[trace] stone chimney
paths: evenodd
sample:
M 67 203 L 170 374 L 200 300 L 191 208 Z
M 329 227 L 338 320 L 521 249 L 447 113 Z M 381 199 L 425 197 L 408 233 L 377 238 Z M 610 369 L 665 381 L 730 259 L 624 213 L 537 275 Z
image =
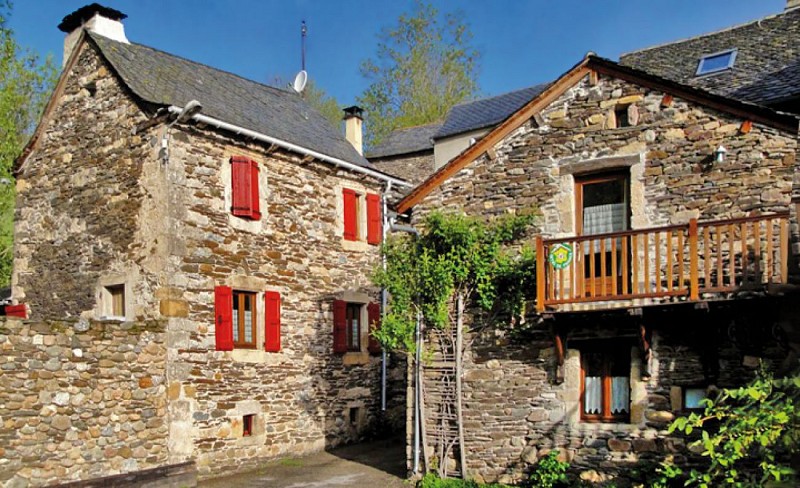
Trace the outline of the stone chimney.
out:
M 785 10 L 787 10 L 795 8 L 800 7 L 800 0 L 787 0 Z
M 124 43 L 129 43 L 125 35 L 124 27 L 121 21 L 128 16 L 119 11 L 94 3 L 83 7 L 66 16 L 58 26 L 60 30 L 66 33 L 62 66 L 65 65 L 76 44 L 82 30 L 86 29 L 113 40 Z
M 345 123 L 345 138 L 352 144 L 359 154 L 363 154 L 363 109 L 357 106 L 352 106 L 343 109 L 345 114 L 343 118 Z

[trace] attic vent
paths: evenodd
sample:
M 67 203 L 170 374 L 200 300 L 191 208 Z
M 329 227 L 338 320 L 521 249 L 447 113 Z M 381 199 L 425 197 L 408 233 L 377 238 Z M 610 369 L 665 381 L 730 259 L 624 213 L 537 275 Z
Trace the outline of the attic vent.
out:
M 729 50 L 703 56 L 699 61 L 698 67 L 696 72 L 696 76 L 704 75 L 723 71 L 732 68 L 735 62 L 737 53 L 737 49 L 731 49 Z

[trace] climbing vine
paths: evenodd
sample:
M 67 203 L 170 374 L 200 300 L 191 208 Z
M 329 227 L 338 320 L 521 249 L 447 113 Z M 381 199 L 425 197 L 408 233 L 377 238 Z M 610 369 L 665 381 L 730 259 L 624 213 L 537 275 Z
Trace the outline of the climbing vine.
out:
M 497 318 L 507 322 L 518 320 L 524 313 L 525 302 L 534 293 L 535 261 L 532 246 L 519 243 L 536 219 L 532 213 L 524 215 L 509 215 L 488 221 L 463 215 L 434 212 L 425 219 L 419 236 L 403 235 L 389 237 L 383 247 L 387 267 L 377 269 L 373 276 L 374 283 L 388 291 L 391 297 L 390 306 L 380 329 L 373 334 L 386 349 L 413 352 L 415 324 L 419 313 L 427 326 L 443 329 L 452 325 L 453 304 L 456 297 L 462 297 L 466 309 L 475 305 L 484 316 L 481 324 L 495 323 Z

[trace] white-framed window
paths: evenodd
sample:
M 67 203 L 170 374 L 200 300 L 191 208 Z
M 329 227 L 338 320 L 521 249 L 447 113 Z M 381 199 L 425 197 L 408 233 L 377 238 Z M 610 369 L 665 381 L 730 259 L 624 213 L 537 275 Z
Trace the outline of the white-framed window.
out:
M 737 54 L 737 49 L 731 49 L 706 55 L 700 58 L 695 76 L 698 76 L 716 73 L 730 69 L 734 66 L 735 61 Z

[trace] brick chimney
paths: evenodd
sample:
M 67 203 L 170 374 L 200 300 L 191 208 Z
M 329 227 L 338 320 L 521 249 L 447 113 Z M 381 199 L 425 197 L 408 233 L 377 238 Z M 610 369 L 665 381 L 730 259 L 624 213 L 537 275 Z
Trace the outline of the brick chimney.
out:
M 345 137 L 354 147 L 358 153 L 363 155 L 363 109 L 357 106 L 353 106 L 342 109 L 345 114 L 343 118 L 345 123 Z
M 121 21 L 127 17 L 123 12 L 94 3 L 83 7 L 66 16 L 58 26 L 60 30 L 66 33 L 62 66 L 66 64 L 67 60 L 75 46 L 82 30 L 86 29 L 113 40 L 124 43 L 129 43 L 125 35 L 124 27 Z
M 795 8 L 800 7 L 800 0 L 787 0 L 785 10 L 789 10 Z

